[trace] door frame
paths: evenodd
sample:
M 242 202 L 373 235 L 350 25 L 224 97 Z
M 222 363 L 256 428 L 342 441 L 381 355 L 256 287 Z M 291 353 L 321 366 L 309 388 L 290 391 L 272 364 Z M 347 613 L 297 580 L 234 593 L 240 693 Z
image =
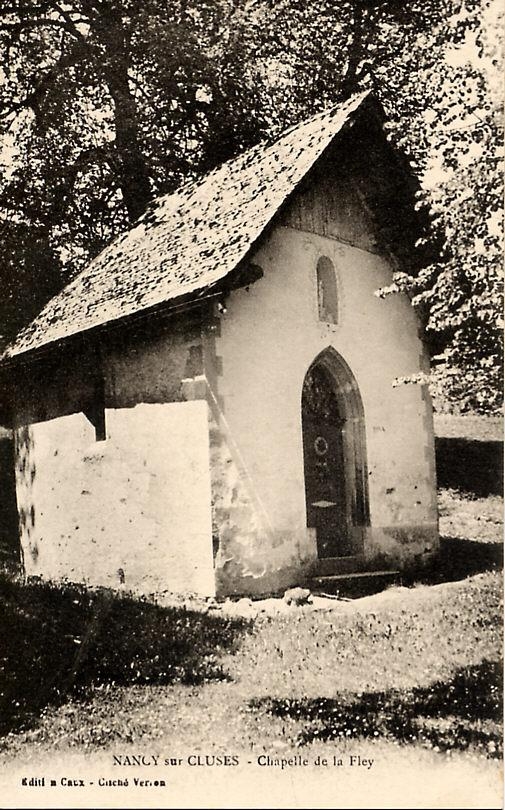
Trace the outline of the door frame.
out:
M 310 365 L 304 378 L 317 366 L 324 367 L 333 383 L 340 411 L 346 421 L 342 430 L 344 465 L 344 477 L 346 492 L 347 523 L 355 551 L 353 556 L 358 556 L 363 553 L 365 528 L 370 525 L 367 460 L 364 407 L 357 382 L 350 368 L 340 354 L 331 345 L 319 353 Z M 307 514 L 307 489 L 305 479 L 305 456 L 304 459 L 304 475 L 306 507 Z M 325 559 L 344 559 L 342 557 Z M 301 427 L 303 432 L 303 416 Z

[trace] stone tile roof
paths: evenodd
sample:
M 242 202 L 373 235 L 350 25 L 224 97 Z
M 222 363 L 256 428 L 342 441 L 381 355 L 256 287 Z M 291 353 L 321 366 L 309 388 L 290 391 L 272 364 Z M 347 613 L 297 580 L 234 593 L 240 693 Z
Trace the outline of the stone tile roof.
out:
M 82 272 L 48 303 L 38 316 L 22 331 L 4 354 L 5 360 L 95 327 L 106 324 L 189 294 L 198 295 L 231 273 L 244 258 L 284 202 L 368 95 L 364 93 L 353 97 L 344 104 L 316 116 L 289 130 L 270 146 L 261 144 L 216 169 L 199 181 L 187 183 L 173 194 L 158 198 L 132 229 L 113 241 Z

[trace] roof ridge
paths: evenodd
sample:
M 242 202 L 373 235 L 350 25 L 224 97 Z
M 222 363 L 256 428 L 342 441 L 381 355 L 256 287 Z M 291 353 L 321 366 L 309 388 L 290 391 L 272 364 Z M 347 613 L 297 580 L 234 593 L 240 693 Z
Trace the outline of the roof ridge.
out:
M 284 130 L 272 140 L 267 137 L 257 143 L 220 164 L 201 176 L 182 183 L 171 192 L 157 197 L 152 200 L 148 208 L 132 225 L 124 234 L 125 234 L 150 218 L 154 212 L 152 207 L 159 207 L 163 202 L 167 203 L 170 199 L 175 197 L 181 192 L 185 192 L 191 189 L 195 191 L 214 176 L 223 170 L 231 167 L 252 154 L 273 148 L 285 138 L 294 132 L 325 118 L 330 118 L 342 113 L 345 108 L 353 106 L 359 100 L 359 107 L 366 97 L 372 95 L 372 91 L 367 90 L 360 93 L 355 93 L 344 101 L 333 105 L 315 114 L 308 116 Z
M 364 100 L 366 96 L 372 96 L 373 92 L 369 90 L 359 92 L 355 93 L 342 101 L 325 108 L 319 112 L 305 117 L 300 121 L 283 130 L 272 144 L 281 139 L 296 129 L 300 128 L 309 123 L 328 116 L 335 115 L 342 112 L 345 107 L 353 105 L 356 100 L 360 99 L 360 103 Z

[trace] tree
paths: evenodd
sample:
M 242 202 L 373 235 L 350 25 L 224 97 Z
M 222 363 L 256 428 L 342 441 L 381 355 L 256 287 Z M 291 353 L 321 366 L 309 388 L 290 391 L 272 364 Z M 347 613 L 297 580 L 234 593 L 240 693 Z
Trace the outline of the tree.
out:
M 424 314 L 433 357 L 432 386 L 438 406 L 492 413 L 501 408 L 503 383 L 502 297 L 503 293 L 503 183 L 502 160 L 503 138 L 502 95 L 503 53 L 499 33 L 503 28 L 503 12 L 496 0 L 452 0 L 448 3 L 412 1 L 408 4 L 375 0 L 356 0 L 350 3 L 310 3 L 276 2 L 264 4 L 277 15 L 269 23 L 283 34 L 269 37 L 277 47 L 272 53 L 277 65 L 279 106 L 295 119 L 307 111 L 329 103 L 358 89 L 372 87 L 388 111 L 393 141 L 407 153 L 424 186 L 418 204 L 431 212 L 432 223 L 432 246 L 436 245 L 440 256 L 414 278 L 400 272 L 390 290 L 406 289 Z
M 373 88 L 384 104 L 391 120 L 390 136 L 408 153 L 425 186 L 418 205 L 430 207 L 437 239 L 444 244 L 439 259 L 414 278 L 399 273 L 393 288 L 407 287 L 425 313 L 435 357 L 435 379 L 462 409 L 495 410 L 499 405 L 500 337 L 496 330 L 497 313 L 501 312 L 500 236 L 501 182 L 497 151 L 502 135 L 499 94 L 493 95 L 501 55 L 490 32 L 494 18 L 489 10 L 496 0 L 339 0 L 160 0 L 12 0 L 0 15 L 0 52 L 5 69 L 1 126 L 15 149 L 15 170 L 7 173 L 0 188 L 0 209 L 4 218 L 35 232 L 47 255 L 56 255 L 61 278 L 71 276 L 115 234 L 142 213 L 153 196 L 170 192 L 184 179 L 206 171 L 266 135 L 275 136 L 286 126 L 365 87 Z M 35 284 L 43 299 L 48 293 L 40 275 Z
M 0 132 L 4 137 L 3 176 L 0 185 L 0 215 L 5 223 L 14 223 L 20 232 L 30 228 L 44 253 L 56 259 L 62 282 L 76 272 L 116 234 L 140 216 L 153 196 L 170 192 L 184 179 L 202 173 L 259 140 L 265 128 L 254 69 L 239 58 L 230 20 L 234 5 L 220 1 L 179 2 L 117 0 L 12 0 L 0 13 L 0 48 L 2 75 Z M 46 278 L 45 263 L 32 281 L 40 306 L 54 290 L 52 279 Z M 13 240 L 0 246 L 0 268 L 16 264 Z M 20 290 L 12 284 L 9 311 L 23 308 Z M 12 319 L 4 319 L 5 338 L 12 337 Z
M 426 193 L 436 224 L 446 240 L 440 262 L 431 266 L 415 285 L 420 300 L 428 304 L 430 315 L 428 325 L 434 338 L 435 358 L 433 378 L 447 399 L 458 404 L 458 409 L 485 412 L 499 411 L 502 403 L 503 377 L 503 172 L 502 168 L 503 128 L 501 85 L 503 54 L 496 38 L 496 26 L 500 26 L 496 3 L 490 5 L 474 3 L 466 17 L 467 29 L 453 40 L 453 46 L 449 48 L 439 32 L 435 45 L 446 50 L 443 74 L 432 96 L 431 111 L 423 114 L 428 125 L 436 121 L 436 136 L 432 134 L 425 183 Z M 424 86 L 428 89 L 431 77 L 425 73 Z

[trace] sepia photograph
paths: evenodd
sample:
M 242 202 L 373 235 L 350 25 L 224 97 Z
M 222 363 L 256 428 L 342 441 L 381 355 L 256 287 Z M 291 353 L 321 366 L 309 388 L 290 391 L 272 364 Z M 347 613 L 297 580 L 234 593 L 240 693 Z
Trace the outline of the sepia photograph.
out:
M 0 0 L 0 805 L 5 808 L 429 808 L 502 808 L 503 804 L 503 142 L 504 8 L 496 0 Z

